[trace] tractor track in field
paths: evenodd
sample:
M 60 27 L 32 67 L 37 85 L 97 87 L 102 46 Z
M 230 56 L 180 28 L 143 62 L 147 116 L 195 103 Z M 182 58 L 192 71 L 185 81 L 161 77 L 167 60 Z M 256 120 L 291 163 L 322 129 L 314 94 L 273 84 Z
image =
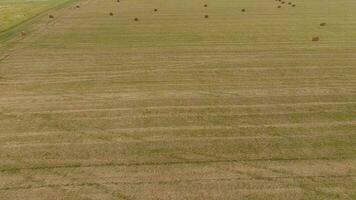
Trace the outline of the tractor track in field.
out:
M 22 170 L 42 170 L 65 169 L 85 168 L 102 167 L 129 167 L 152 166 L 160 166 L 183 165 L 200 165 L 204 164 L 225 163 L 235 163 L 258 162 L 278 162 L 301 161 L 309 161 L 332 160 L 336 160 L 355 159 L 356 157 L 352 156 L 347 157 L 334 157 L 336 158 L 328 157 L 304 158 L 268 158 L 246 159 L 236 159 L 214 160 L 194 160 L 182 161 L 160 162 L 148 162 L 126 163 L 113 163 L 91 164 L 73 164 L 67 165 L 45 166 L 23 167 L 4 168 L 0 168 L 0 172 L 8 172 Z
M 291 180 L 300 179 L 336 179 L 355 178 L 356 174 L 351 174 L 347 175 L 323 175 L 289 176 L 263 176 L 256 178 L 245 178 L 241 177 L 231 178 L 220 178 L 186 179 L 182 179 L 163 181 L 113 181 L 91 182 L 79 183 L 63 184 L 59 184 L 37 185 L 19 186 L 15 187 L 0 187 L 0 190 L 4 191 L 11 190 L 22 190 L 33 189 L 50 188 L 73 187 L 87 187 L 103 185 L 132 185 L 155 184 L 167 184 L 190 183 L 216 182 L 229 181 L 249 181 L 268 180 L 272 181 L 282 179 L 293 179 Z

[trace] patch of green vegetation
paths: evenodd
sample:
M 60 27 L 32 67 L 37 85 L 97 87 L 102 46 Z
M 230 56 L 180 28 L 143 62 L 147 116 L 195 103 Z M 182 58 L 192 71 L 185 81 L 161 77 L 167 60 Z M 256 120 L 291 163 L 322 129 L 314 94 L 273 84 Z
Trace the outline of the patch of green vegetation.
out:
M 11 168 L 7 168 L 3 167 L 4 168 L 0 168 L 1 171 L 2 169 L 2 173 L 8 174 L 10 175 L 13 174 L 11 175 L 18 174 L 19 174 L 21 170 L 20 169 L 15 167 Z
M 32 18 L 36 16 L 40 13 L 70 0 L 10 0 L 12 1 L 6 0 L 0 0 L 0 33 L 11 29 L 19 24 Z

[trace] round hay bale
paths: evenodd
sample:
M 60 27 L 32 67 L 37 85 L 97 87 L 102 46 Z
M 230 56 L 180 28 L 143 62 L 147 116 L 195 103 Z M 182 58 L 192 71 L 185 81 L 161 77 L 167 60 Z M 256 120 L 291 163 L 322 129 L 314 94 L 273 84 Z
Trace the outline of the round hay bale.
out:
M 113 12 L 110 12 L 109 15 L 112 16 L 114 15 Z
M 209 15 L 206 15 L 203 17 L 208 18 L 209 18 Z
M 49 15 L 49 18 L 52 19 L 55 17 L 53 15 Z
M 296 7 L 295 3 L 294 5 L 293 3 L 292 7 Z
M 80 5 L 77 5 L 76 8 L 80 8 Z
M 326 26 L 326 23 L 320 23 L 320 26 Z
M 293 3 L 289 2 L 288 5 L 291 5 Z
M 279 5 L 278 6 L 277 8 L 281 8 L 283 6 Z
M 138 18 L 134 18 L 134 21 L 139 21 L 139 19 Z
M 206 5 L 205 3 L 204 7 L 208 7 L 207 3 Z
M 120 1 L 121 0 L 117 0 L 118 4 Z
M 159 9 L 154 9 L 154 12 L 157 12 L 158 10 Z
M 21 35 L 22 37 L 26 37 L 27 35 L 27 33 L 23 31 L 22 30 Z
M 245 12 L 246 10 L 245 9 L 241 9 L 241 12 Z
M 313 41 L 315 42 L 320 40 L 321 39 L 317 36 L 315 37 L 313 37 L 312 40 Z
M 283 1 L 280 3 L 285 4 L 285 2 Z

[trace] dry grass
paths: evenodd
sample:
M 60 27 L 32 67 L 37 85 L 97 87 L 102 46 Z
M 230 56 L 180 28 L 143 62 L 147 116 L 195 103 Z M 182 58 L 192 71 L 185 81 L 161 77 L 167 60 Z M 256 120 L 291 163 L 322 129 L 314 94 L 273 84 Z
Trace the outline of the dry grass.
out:
M 82 0 L 59 10 L 50 12 L 56 20 L 49 20 L 47 14 L 23 30 L 28 34 L 26 38 L 11 43 L 0 51 L 0 200 L 63 199 L 67 200 L 166 199 L 310 199 L 355 199 L 356 151 L 356 67 L 355 4 L 348 0 L 331 1 L 319 0 L 295 0 L 299 7 L 276 10 L 277 2 L 254 0 L 222 0 L 209 3 L 209 12 L 201 6 L 206 2 L 191 0 L 169 1 L 165 0 L 133 1 Z M 318 42 L 311 42 L 313 35 L 323 39 Z M 319 22 L 327 22 L 328 26 L 320 28 Z M 159 16 L 151 11 L 159 7 Z M 247 8 L 248 12 L 241 14 L 240 8 Z M 107 16 L 110 11 L 115 12 L 115 17 Z M 81 5 L 81 9 L 73 9 L 76 4 Z M 212 16 L 209 20 L 204 19 L 205 14 Z M 141 19 L 139 23 L 132 21 L 136 17 Z M 20 38 L 20 32 L 12 36 Z

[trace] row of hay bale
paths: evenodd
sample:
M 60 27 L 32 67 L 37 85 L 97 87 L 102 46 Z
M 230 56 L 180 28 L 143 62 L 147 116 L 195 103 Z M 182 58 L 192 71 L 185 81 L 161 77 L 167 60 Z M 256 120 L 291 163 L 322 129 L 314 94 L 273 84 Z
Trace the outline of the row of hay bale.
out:
M 246 12 L 246 9 L 244 7 L 242 10 L 241 8 L 241 12 Z M 205 15 L 205 18 L 209 18 L 209 15 Z M 208 7 L 208 5 L 206 4 L 204 4 L 204 7 Z
M 276 7 L 281 8 L 283 4 L 287 4 L 291 6 L 292 7 L 296 7 L 296 4 L 295 4 L 291 2 L 286 3 L 285 1 L 281 0 L 274 0 L 279 3 L 281 4 Z M 314 37 L 312 37 L 312 41 L 319 41 L 320 39 L 319 35 Z M 21 32 L 22 37 L 26 37 L 28 35 L 24 32 Z M 204 18 L 208 19 L 209 17 L 210 16 L 206 14 L 205 13 Z M 320 26 L 326 26 L 326 23 L 320 23 Z M 49 15 L 49 18 L 52 19 L 55 17 L 53 15 Z M 240 12 L 246 12 L 246 9 L 244 8 L 240 10 L 242 11 Z M 135 20 L 133 21 L 139 21 L 139 18 L 137 17 L 133 19 Z M 206 8 L 208 7 L 208 4 L 204 4 L 203 7 Z M 114 13 L 112 12 L 109 13 L 110 16 L 114 16 Z M 152 11 L 157 12 L 158 12 L 158 9 L 156 8 Z M 80 5 L 76 5 L 75 8 L 80 8 Z M 117 3 L 121 2 L 119 1 L 121 0 L 116 0 Z
M 275 1 L 280 3 L 281 4 L 276 7 L 278 8 L 282 8 L 282 5 L 287 3 L 285 1 L 281 0 L 275 0 Z M 292 7 L 296 7 L 296 4 L 292 3 L 293 2 L 288 2 L 287 4 L 291 6 Z
M 51 15 L 47 16 L 51 19 L 54 19 L 54 15 L 49 14 Z M 75 8 L 79 9 L 80 7 L 80 5 L 76 5 Z
M 209 15 L 205 14 L 204 17 L 205 18 L 209 18 Z M 204 4 L 203 7 L 207 8 L 208 6 L 208 4 Z M 246 12 L 246 9 L 241 9 L 241 12 Z M 110 12 L 109 15 L 112 16 L 115 14 L 112 12 Z M 157 12 L 158 12 L 158 9 L 156 8 L 152 11 Z M 134 18 L 134 21 L 139 21 L 139 19 L 138 18 Z M 117 2 L 120 2 L 120 0 L 117 0 Z
M 320 40 L 320 37 L 318 36 L 314 36 L 313 38 L 312 36 L 312 41 L 316 42 Z M 323 23 L 318 24 L 322 27 L 326 26 L 327 25 L 324 21 Z
M 280 5 L 278 5 L 278 8 L 282 8 L 282 5 L 285 4 L 286 4 L 286 2 L 282 0 L 275 0 L 275 1 L 280 3 Z M 318 36 L 314 36 L 313 38 L 312 36 L 312 41 L 315 42 L 319 41 L 320 39 L 320 37 Z M 293 7 L 296 7 L 296 4 L 292 3 L 293 2 L 288 2 L 287 4 Z M 326 26 L 326 23 L 324 22 L 319 24 L 321 25 L 319 26 Z

